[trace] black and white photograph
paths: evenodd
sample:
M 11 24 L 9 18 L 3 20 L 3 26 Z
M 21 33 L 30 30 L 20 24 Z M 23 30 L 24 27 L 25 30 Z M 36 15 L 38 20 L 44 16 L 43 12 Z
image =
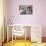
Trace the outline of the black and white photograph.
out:
M 21 5 L 20 4 L 19 9 L 20 14 L 24 15 L 22 14 L 27 15 L 29 14 L 32 15 L 32 5 Z

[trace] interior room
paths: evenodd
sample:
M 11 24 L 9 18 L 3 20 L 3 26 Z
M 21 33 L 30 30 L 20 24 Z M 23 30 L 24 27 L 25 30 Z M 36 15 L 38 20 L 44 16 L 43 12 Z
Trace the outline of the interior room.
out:
M 0 0 L 0 46 L 46 46 L 46 0 Z

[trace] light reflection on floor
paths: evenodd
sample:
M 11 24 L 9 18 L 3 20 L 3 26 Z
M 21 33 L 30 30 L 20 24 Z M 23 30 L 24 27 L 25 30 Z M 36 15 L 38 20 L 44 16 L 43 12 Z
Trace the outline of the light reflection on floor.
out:
M 18 41 L 19 40 L 15 41 L 12 43 L 12 41 L 11 41 L 3 45 L 6 46 L 46 46 L 46 43 L 32 43 L 28 41 L 25 42 L 24 40 L 22 41 L 20 40 Z

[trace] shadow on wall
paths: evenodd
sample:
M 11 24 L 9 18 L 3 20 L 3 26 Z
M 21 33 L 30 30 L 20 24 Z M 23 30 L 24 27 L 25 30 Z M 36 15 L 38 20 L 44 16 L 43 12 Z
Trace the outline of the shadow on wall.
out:
M 43 26 L 42 29 L 42 42 L 46 42 L 46 26 Z

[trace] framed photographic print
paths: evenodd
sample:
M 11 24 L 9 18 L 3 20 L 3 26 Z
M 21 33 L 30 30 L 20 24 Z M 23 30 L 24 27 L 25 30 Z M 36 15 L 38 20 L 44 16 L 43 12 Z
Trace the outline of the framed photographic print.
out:
M 19 7 L 19 11 L 21 15 L 32 15 L 32 5 L 20 5 Z

